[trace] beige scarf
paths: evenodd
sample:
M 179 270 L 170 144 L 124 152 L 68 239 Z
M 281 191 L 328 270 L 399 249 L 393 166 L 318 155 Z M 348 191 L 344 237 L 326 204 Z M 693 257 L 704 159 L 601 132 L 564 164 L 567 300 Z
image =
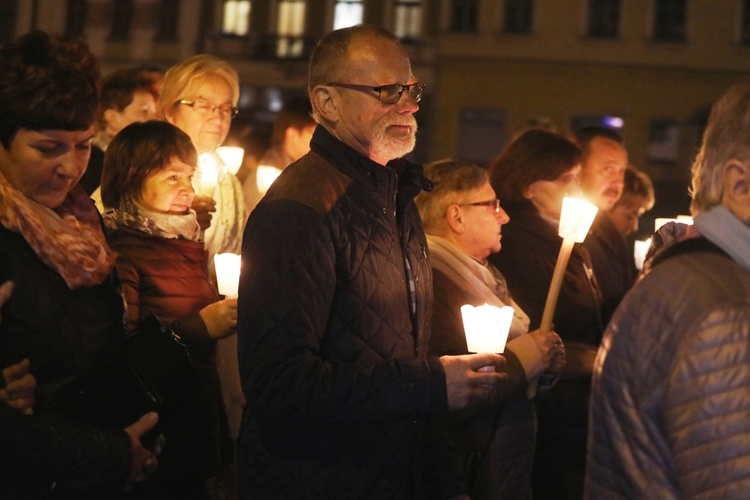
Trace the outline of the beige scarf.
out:
M 11 231 L 21 234 L 37 255 L 44 263 L 59 273 L 71 290 L 101 284 L 111 273 L 117 256 L 108 246 L 103 233 L 97 211 L 93 203 L 80 186 L 73 186 L 61 206 L 53 210 L 36 203 L 17 190 L 0 173 L 0 224 Z
M 495 275 L 488 266 L 482 264 L 462 251 L 455 245 L 447 240 L 433 235 L 427 235 L 431 261 L 433 268 L 444 274 L 474 301 L 482 302 L 499 307 L 510 305 L 515 310 L 509 334 L 509 340 L 528 332 L 529 318 L 516 303 L 509 298 L 504 279 L 501 275 Z

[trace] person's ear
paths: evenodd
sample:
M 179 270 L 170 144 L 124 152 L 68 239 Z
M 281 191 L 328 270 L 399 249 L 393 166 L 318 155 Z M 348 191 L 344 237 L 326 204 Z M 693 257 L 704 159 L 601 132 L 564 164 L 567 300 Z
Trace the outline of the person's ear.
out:
M 115 131 L 119 131 L 120 127 L 119 126 L 119 122 L 120 114 L 113 109 L 109 108 L 104 111 L 102 115 L 108 129 Z
M 452 204 L 448 206 L 446 213 L 446 221 L 453 232 L 457 234 L 462 234 L 465 230 L 465 225 L 463 219 L 463 212 L 460 206 L 456 204 Z
M 533 199 L 534 195 L 536 191 L 537 182 L 534 182 L 524 188 L 522 193 L 523 197 L 529 200 Z
M 322 119 L 331 123 L 337 122 L 339 118 L 338 105 L 339 107 L 338 96 L 332 92 L 330 87 L 319 85 L 314 88 L 311 94 L 311 104 L 317 115 Z
M 722 204 L 738 215 L 744 218 L 750 213 L 750 167 L 737 160 L 731 160 L 724 165 L 722 173 L 722 186 L 723 190 L 722 199 Z

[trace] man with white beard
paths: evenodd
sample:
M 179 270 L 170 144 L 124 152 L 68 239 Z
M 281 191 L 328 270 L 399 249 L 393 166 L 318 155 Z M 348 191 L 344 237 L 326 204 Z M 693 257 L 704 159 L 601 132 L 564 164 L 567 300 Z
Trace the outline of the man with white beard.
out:
M 414 148 L 417 125 L 414 117 L 425 86 L 415 79 L 406 52 L 394 35 L 377 27 L 359 26 L 331 32 L 319 43 L 311 57 L 308 88 L 317 125 L 309 153 L 283 171 L 248 220 L 243 242 L 238 325 L 240 374 L 247 402 L 240 441 L 240 498 L 452 498 L 465 496 L 466 489 L 453 472 L 454 455 L 445 437 L 447 412 L 485 402 L 488 387 L 504 378 L 500 373 L 479 371 L 480 367 L 505 363 L 502 356 L 492 354 L 428 357 L 426 351 L 432 302 L 432 283 L 424 233 L 413 199 L 418 192 L 432 187 L 419 167 L 401 158 Z

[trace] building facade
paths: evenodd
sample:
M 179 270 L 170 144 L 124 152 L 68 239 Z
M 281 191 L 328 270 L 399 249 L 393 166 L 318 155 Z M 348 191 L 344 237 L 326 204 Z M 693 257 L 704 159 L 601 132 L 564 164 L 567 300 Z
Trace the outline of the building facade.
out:
M 444 0 L 0 0 L 0 35 L 4 42 L 33 28 L 85 36 L 100 59 L 105 72 L 123 66 L 146 64 L 164 68 L 195 53 L 208 52 L 230 61 L 240 75 L 242 86 L 241 106 L 246 121 L 269 121 L 287 96 L 305 93 L 307 57 L 318 39 L 332 29 L 362 22 L 391 29 L 402 39 L 411 56 L 415 75 L 428 86 L 418 114 L 420 129 L 416 158 L 419 162 L 454 156 L 484 164 L 532 120 L 550 122 L 564 132 L 588 124 L 600 123 L 620 128 L 626 140 L 632 163 L 650 173 L 658 185 L 673 186 L 686 204 L 689 167 L 712 102 L 732 83 L 745 77 L 750 67 L 750 0 Z

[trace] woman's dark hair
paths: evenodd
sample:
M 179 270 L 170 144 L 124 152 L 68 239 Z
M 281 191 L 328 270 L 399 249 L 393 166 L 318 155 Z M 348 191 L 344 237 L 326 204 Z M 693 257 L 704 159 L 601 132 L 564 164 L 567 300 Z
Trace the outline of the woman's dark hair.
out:
M 186 164 L 197 166 L 197 153 L 189 136 L 177 127 L 167 122 L 152 120 L 150 121 L 133 123 L 125 127 L 113 138 L 105 153 L 101 187 L 102 202 L 106 208 L 120 208 L 122 201 L 139 199 L 146 179 L 153 173 L 167 166 L 175 157 Z
M 505 203 L 520 203 L 526 200 L 524 193 L 529 186 L 536 181 L 541 180 L 553 181 L 577 165 L 581 163 L 581 150 L 573 143 L 563 136 L 556 133 L 534 129 L 526 132 L 510 143 L 490 165 L 490 182 L 498 197 Z
M 85 42 L 79 39 L 66 39 L 39 31 L 33 31 L 0 48 L 0 142 L 8 149 L 19 129 L 40 130 L 85 130 L 93 124 L 97 111 L 100 81 L 100 69 L 96 59 Z

